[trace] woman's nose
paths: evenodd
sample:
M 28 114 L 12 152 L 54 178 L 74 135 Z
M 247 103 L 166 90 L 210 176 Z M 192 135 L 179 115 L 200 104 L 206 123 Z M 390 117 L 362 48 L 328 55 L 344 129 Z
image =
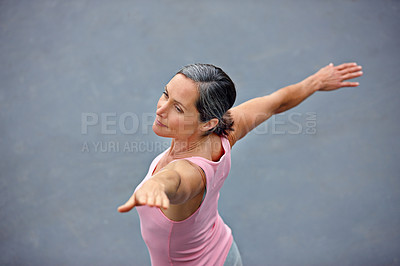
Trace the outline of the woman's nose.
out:
M 165 116 L 167 108 L 167 103 L 165 102 L 161 103 L 159 103 L 158 107 L 157 105 L 157 109 L 156 114 L 159 116 Z

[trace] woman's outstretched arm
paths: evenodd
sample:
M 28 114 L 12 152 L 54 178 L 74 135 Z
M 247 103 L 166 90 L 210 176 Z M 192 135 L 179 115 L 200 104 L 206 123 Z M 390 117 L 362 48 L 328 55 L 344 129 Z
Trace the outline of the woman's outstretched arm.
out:
M 118 212 L 127 212 L 136 206 L 147 205 L 153 207 L 158 207 L 166 209 L 172 204 L 183 204 L 197 195 L 205 188 L 205 180 L 199 170 L 189 162 L 185 160 L 181 160 L 170 163 L 152 177 L 142 184 L 143 185 L 133 193 L 129 200 L 118 208 Z
M 246 134 L 273 115 L 286 111 L 296 106 L 317 91 L 330 91 L 345 87 L 355 87 L 360 84 L 357 82 L 349 82 L 347 80 L 359 77 L 363 74 L 360 66 L 355 63 L 346 63 L 338 66 L 330 64 L 297 84 L 291 85 L 281 89 L 269 95 L 252 99 L 230 110 L 232 116 L 234 121 L 234 131 L 231 132 L 230 140 L 234 140 L 231 146 L 236 141 L 244 137 Z

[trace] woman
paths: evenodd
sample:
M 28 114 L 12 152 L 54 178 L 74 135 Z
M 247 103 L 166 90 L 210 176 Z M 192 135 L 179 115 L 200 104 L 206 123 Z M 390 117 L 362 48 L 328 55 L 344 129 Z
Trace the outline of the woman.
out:
M 136 207 L 140 217 L 142 236 L 149 249 L 152 265 L 241 265 L 241 258 L 230 229 L 223 221 L 217 211 L 219 192 L 229 172 L 231 163 L 230 159 L 231 147 L 253 129 L 273 115 L 283 112 L 296 106 L 316 91 L 331 91 L 343 87 L 357 87 L 359 83 L 345 81 L 362 75 L 361 67 L 354 63 L 348 63 L 337 66 L 330 64 L 299 83 L 286 87 L 266 96 L 252 99 L 232 109 L 236 96 L 234 83 L 222 69 L 209 64 L 197 64 L 185 66 L 170 80 L 157 104 L 156 118 L 153 125 L 153 130 L 158 136 L 172 138 L 171 147 L 156 157 L 150 166 L 149 172 L 128 201 L 117 209 L 121 212 L 127 212 Z

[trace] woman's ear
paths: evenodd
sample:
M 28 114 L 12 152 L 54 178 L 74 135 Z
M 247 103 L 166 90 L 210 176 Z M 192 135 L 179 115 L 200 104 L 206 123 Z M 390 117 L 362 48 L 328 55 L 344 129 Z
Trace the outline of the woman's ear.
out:
M 202 124 L 200 130 L 206 132 L 214 128 L 218 125 L 219 121 L 217 118 L 214 118 Z

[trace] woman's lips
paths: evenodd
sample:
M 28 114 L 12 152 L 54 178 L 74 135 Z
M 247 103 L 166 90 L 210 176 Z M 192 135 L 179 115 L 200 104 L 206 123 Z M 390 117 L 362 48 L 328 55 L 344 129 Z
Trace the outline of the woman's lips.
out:
M 168 127 L 162 123 L 157 119 L 156 120 L 156 124 L 159 126 L 164 127 Z

